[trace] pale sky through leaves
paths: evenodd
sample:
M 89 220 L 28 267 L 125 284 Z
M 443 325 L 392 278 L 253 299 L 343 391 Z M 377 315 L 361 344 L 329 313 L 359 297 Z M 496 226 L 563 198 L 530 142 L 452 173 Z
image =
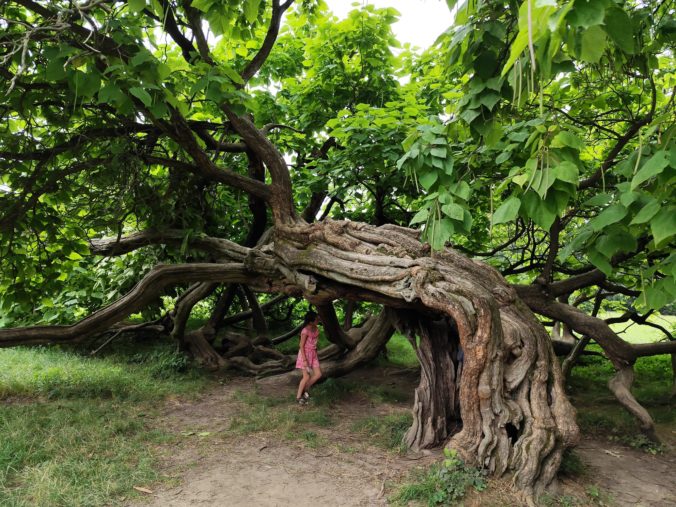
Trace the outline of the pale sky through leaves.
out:
M 442 32 L 449 28 L 452 22 L 452 16 L 445 0 L 325 0 L 330 10 L 340 19 L 344 19 L 348 12 L 362 5 L 371 4 L 378 8 L 393 7 L 401 14 L 399 21 L 393 25 L 393 30 L 398 40 L 403 44 L 407 42 L 424 49 L 430 46 Z

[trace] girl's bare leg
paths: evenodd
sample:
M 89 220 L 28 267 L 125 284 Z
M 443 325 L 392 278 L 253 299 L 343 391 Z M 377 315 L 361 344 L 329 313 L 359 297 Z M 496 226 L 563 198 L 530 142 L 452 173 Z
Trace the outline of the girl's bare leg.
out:
M 309 377 L 309 381 L 306 383 L 305 388 L 306 391 L 310 389 L 322 376 L 322 373 L 320 367 L 316 367 L 312 369 L 312 373 Z
M 304 391 L 308 389 L 310 387 L 306 384 L 310 383 L 311 377 L 305 369 L 303 369 L 302 372 L 302 378 L 300 381 L 297 393 L 296 399 L 300 399 Z

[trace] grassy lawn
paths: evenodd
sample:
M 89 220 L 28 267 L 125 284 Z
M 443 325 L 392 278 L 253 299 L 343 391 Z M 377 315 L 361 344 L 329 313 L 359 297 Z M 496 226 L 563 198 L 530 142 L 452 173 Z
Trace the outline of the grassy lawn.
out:
M 171 394 L 191 395 L 205 385 L 206 379 L 198 372 L 189 369 L 184 359 L 167 346 L 144 347 L 130 352 L 121 347 L 100 358 L 89 358 L 71 350 L 55 348 L 26 348 L 0 349 L 0 502 L 4 506 L 62 506 L 117 505 L 136 494 L 133 488 L 158 480 L 153 447 L 168 440 L 168 436 L 148 426 L 145 421 L 154 415 L 162 399 Z
M 626 323 L 614 324 L 610 326 L 623 339 L 631 343 L 648 343 L 658 341 L 664 339 L 665 335 L 658 329 L 638 324 L 631 322 Z M 659 325 L 672 332 L 676 329 L 676 316 L 670 315 L 661 315 L 651 315 L 648 319 L 649 322 Z M 617 317 L 621 313 L 607 313 L 601 318 Z

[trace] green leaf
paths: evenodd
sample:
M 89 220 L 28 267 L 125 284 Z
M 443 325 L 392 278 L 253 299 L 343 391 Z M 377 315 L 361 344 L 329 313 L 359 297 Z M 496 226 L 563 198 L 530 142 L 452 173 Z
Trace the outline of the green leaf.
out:
M 642 295 L 637 299 L 640 301 L 645 301 L 648 308 L 658 310 L 667 304 L 672 301 L 671 295 L 663 289 L 662 284 L 657 285 L 653 287 L 646 287 Z
M 636 247 L 636 239 L 625 230 L 614 230 L 600 236 L 597 240 L 595 246 L 597 250 L 609 259 L 617 253 L 633 251 Z
M 669 154 L 664 150 L 659 150 L 645 163 L 632 179 L 631 188 L 633 190 L 645 181 L 661 173 L 669 164 Z
M 446 158 L 447 154 L 447 149 L 444 147 L 435 147 L 430 150 L 431 155 L 435 157 L 442 158 Z
M 480 111 L 475 109 L 468 109 L 459 115 L 464 120 L 469 124 L 480 115 Z
M 438 179 L 438 172 L 433 170 L 434 171 L 428 171 L 423 173 L 418 176 L 418 179 L 421 185 L 428 191 L 432 186 Z
M 633 54 L 634 52 L 633 25 L 627 13 L 621 8 L 613 6 L 606 11 L 604 22 L 604 28 L 606 32 L 615 43 L 626 53 Z
M 605 209 L 596 217 L 589 222 L 589 224 L 594 231 L 599 231 L 606 227 L 623 219 L 627 215 L 628 211 L 624 206 L 618 203 L 609 206 Z
M 594 25 L 598 25 L 602 23 L 604 19 L 606 2 L 605 0 L 576 0 L 573 8 L 568 15 L 568 19 L 572 26 L 586 28 L 590 27 Z
M 599 193 L 583 203 L 583 206 L 587 207 L 594 206 L 601 206 L 607 204 L 612 200 L 612 196 L 607 193 Z
M 462 180 L 454 185 L 450 190 L 455 195 L 466 201 L 468 200 L 471 194 L 471 189 L 469 185 L 466 181 Z
M 410 225 L 412 225 L 424 222 L 428 219 L 429 213 L 429 212 L 427 208 L 423 208 L 416 213 L 410 222 Z
M 581 40 L 581 49 L 580 58 L 584 61 L 591 63 L 596 63 L 599 61 L 605 50 L 606 44 L 606 36 L 604 30 L 599 26 L 592 26 L 583 33 Z
M 455 220 L 462 221 L 464 217 L 464 211 L 465 211 L 463 207 L 455 203 L 450 203 L 442 206 L 441 209 L 444 214 L 451 218 Z
M 676 233 L 676 206 L 670 206 L 661 209 L 650 221 L 651 230 L 657 247 L 663 246 L 668 239 Z
M 545 230 L 549 230 L 556 217 L 556 205 L 554 202 L 547 200 L 543 200 L 533 191 L 528 191 L 522 198 L 522 210 L 525 211 L 527 217 L 531 218 L 538 226 Z
M 66 71 L 63 66 L 66 61 L 60 58 L 56 58 L 49 61 L 46 66 L 45 71 L 45 78 L 50 81 L 58 81 L 64 79 L 66 76 Z
M 583 149 L 584 145 L 583 141 L 579 139 L 576 135 L 568 131 L 561 131 L 556 135 L 552 141 L 550 146 L 553 148 L 564 147 L 570 147 L 579 151 Z
M 129 0 L 127 4 L 131 12 L 137 13 L 143 10 L 146 6 L 146 0 Z
M 139 87 L 133 87 L 129 89 L 130 93 L 141 101 L 146 107 L 150 107 L 152 103 L 152 99 L 148 92 L 144 89 Z
M 608 276 L 612 274 L 613 270 L 612 266 L 607 258 L 602 254 L 595 250 L 592 250 L 587 253 L 590 262 Z
M 494 225 L 509 222 L 515 219 L 518 215 L 521 204 L 520 199 L 515 196 L 510 196 L 495 212 L 492 217 L 491 222 Z
M 153 55 L 148 51 L 143 48 L 129 61 L 135 68 L 145 63 L 154 59 Z
M 647 204 L 639 211 L 629 225 L 641 224 L 648 221 L 655 216 L 655 214 L 659 211 L 661 207 L 660 203 L 657 200 L 653 199 Z
M 483 94 L 480 98 L 479 102 L 490 110 L 492 110 L 497 103 L 501 99 L 500 95 L 496 93 L 486 93 L 488 94 Z
M 222 66 L 221 68 L 226 76 L 235 83 L 240 84 L 244 84 L 244 80 L 242 78 L 236 71 L 231 68 L 227 66 Z
M 553 170 L 553 175 L 556 179 L 570 183 L 575 184 L 579 183 L 579 172 L 578 168 L 574 163 L 567 161 L 563 161 L 557 166 Z
M 450 239 L 455 229 L 453 221 L 448 218 L 441 218 L 443 219 L 433 221 L 428 230 L 428 235 L 429 241 L 433 249 L 438 250 L 444 247 L 446 242 Z
M 580 251 L 586 244 L 589 239 L 595 234 L 590 228 L 584 228 L 578 231 L 574 236 L 572 241 L 570 242 L 562 249 L 557 257 L 561 262 L 565 262 L 572 254 L 574 252 Z

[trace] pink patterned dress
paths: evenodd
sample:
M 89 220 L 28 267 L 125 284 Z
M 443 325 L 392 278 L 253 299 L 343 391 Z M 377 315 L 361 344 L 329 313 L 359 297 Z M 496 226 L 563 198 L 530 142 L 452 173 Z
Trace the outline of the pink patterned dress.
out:
M 315 368 L 319 368 L 319 364 L 316 347 L 319 335 L 319 331 L 318 327 L 313 330 L 307 325 L 301 332 L 301 341 L 304 335 L 306 337 L 304 347 L 305 356 L 309 364 L 305 365 L 303 361 L 303 356 L 300 350 L 297 357 L 296 368 L 305 369 L 307 365 Z

